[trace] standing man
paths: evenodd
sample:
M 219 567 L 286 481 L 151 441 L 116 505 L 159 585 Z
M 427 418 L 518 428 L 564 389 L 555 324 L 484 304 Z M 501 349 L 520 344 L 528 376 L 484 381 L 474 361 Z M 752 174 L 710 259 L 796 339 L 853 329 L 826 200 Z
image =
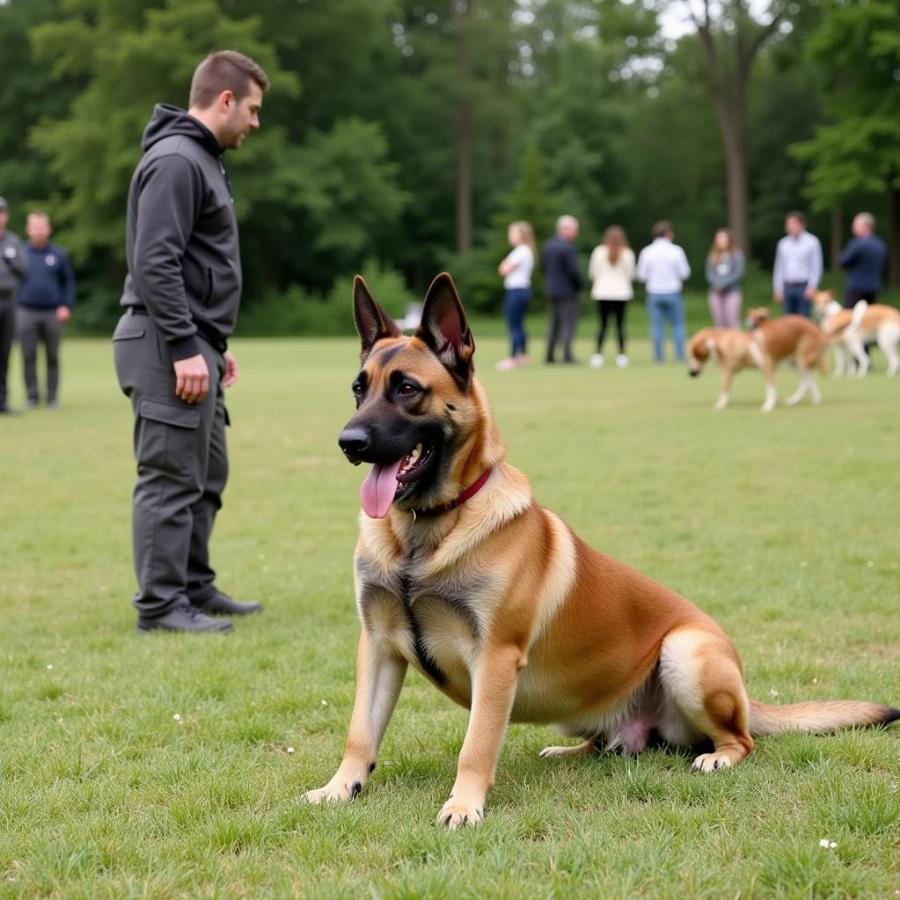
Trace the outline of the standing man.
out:
M 662 220 L 653 225 L 653 242 L 640 251 L 636 271 L 637 279 L 645 283 L 655 362 L 664 362 L 664 321 L 669 322 L 677 360 L 683 361 L 685 332 L 682 293 L 683 283 L 690 275 L 691 271 L 684 249 L 674 243 L 674 231 L 670 221 Z
M 854 217 L 851 228 L 853 236 L 841 253 L 839 263 L 847 272 L 843 306 L 851 310 L 861 299 L 872 303 L 876 302 L 882 283 L 882 276 L 888 255 L 887 246 L 875 233 L 875 219 L 870 213 L 862 212 Z
M 806 230 L 806 219 L 802 213 L 794 211 L 787 214 L 785 221 L 786 236 L 781 239 L 777 246 L 773 278 L 774 297 L 776 302 L 782 305 L 786 314 L 798 314 L 809 317 L 811 313 L 811 301 L 823 273 L 823 258 L 820 240 Z
M 16 330 L 16 295 L 27 268 L 27 261 L 23 245 L 18 237 L 7 230 L 9 214 L 7 200 L 0 196 L 0 415 L 14 412 L 8 405 L 7 378 L 9 357 Z
M 48 214 L 41 211 L 33 211 L 28 214 L 26 222 L 28 270 L 19 292 L 17 316 L 18 337 L 22 351 L 27 407 L 36 408 L 40 397 L 37 367 L 38 346 L 43 343 L 45 348 L 47 375 L 45 399 L 49 408 L 58 407 L 59 354 L 64 324 L 70 319 L 75 300 L 75 276 L 69 257 L 59 245 L 50 242 L 52 227 Z
M 223 390 L 238 381 L 238 366 L 226 344 L 235 324 L 241 294 L 241 269 L 237 228 L 230 185 L 221 157 L 226 149 L 238 149 L 249 133 L 259 127 L 259 112 L 270 81 L 258 63 L 235 51 L 220 51 L 207 57 L 193 73 L 188 111 L 162 103 L 156 106 L 142 138 L 143 156 L 134 173 L 129 191 L 126 239 L 128 272 L 120 305 L 126 308 L 113 336 L 117 374 L 122 391 L 131 399 L 135 419 L 134 448 L 138 474 L 133 496 L 133 549 L 139 591 L 132 600 L 138 611 L 137 631 L 221 632 L 232 629 L 231 622 L 209 616 L 248 614 L 262 609 L 258 603 L 238 603 L 217 589 L 209 558 L 209 539 L 228 473 Z
M 557 220 L 555 236 L 547 241 L 542 248 L 541 259 L 545 293 L 548 300 L 550 318 L 546 354 L 546 363 L 555 363 L 556 342 L 561 339 L 563 347 L 563 363 L 574 363 L 572 345 L 579 312 L 579 293 L 582 289 L 583 283 L 577 251 L 574 242 L 579 232 L 579 222 L 573 215 L 563 215 Z

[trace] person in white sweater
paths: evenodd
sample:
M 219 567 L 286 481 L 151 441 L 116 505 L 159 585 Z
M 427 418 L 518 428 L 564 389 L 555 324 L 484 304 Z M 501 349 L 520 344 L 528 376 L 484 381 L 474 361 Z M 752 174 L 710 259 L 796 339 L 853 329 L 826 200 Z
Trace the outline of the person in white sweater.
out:
M 650 316 L 651 332 L 655 362 L 664 361 L 663 332 L 664 322 L 669 321 L 677 360 L 683 361 L 685 332 L 682 293 L 683 281 L 690 276 L 690 267 L 683 248 L 673 243 L 674 232 L 670 221 L 659 221 L 653 227 L 654 241 L 642 250 L 638 258 L 636 273 L 638 279 L 646 284 L 648 312 Z
M 597 351 L 591 358 L 591 365 L 595 368 L 600 368 L 604 361 L 602 353 L 610 314 L 615 318 L 619 349 L 616 364 L 621 368 L 627 366 L 629 361 L 626 352 L 625 320 L 627 304 L 633 297 L 633 282 L 635 274 L 635 256 L 629 245 L 625 231 L 614 224 L 606 229 L 601 242 L 592 252 L 589 264 L 589 276 L 592 283 L 591 296 L 596 301 L 600 325 L 597 340 Z

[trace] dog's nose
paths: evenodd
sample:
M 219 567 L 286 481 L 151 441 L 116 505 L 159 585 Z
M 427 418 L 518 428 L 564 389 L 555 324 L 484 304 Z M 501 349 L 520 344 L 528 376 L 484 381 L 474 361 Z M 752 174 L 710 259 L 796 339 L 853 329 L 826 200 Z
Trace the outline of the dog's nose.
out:
M 363 454 L 369 449 L 371 442 L 371 437 L 368 430 L 359 426 L 352 426 L 344 429 L 339 437 L 339 445 L 346 456 L 353 457 L 357 457 Z

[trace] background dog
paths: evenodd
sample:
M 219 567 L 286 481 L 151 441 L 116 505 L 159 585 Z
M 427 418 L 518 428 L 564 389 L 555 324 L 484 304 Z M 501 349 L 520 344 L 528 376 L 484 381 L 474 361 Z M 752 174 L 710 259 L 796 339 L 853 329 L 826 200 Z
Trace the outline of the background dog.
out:
M 821 330 L 803 316 L 787 315 L 771 320 L 767 308 L 760 307 L 749 310 L 747 321 L 753 331 L 745 332 L 735 329 L 705 328 L 692 337 L 688 345 L 689 372 L 693 377 L 699 375 L 705 363 L 714 356 L 722 370 L 720 394 L 715 404 L 715 409 L 722 409 L 729 404 L 731 384 L 734 373 L 742 368 L 755 367 L 763 371 L 766 381 L 765 399 L 761 409 L 767 413 L 773 409 L 777 401 L 776 370 L 779 363 L 789 358 L 795 363 L 800 379 L 799 388 L 785 401 L 789 406 L 798 403 L 807 392 L 811 393 L 813 403 L 820 403 L 821 394 L 811 375 L 811 370 L 817 366 L 824 371 L 824 352 L 828 343 Z
M 592 752 L 599 745 L 639 753 L 654 733 L 669 744 L 702 748 L 692 768 L 705 773 L 740 762 L 753 748 L 753 737 L 791 729 L 817 731 L 894 721 L 900 711 L 869 702 L 836 701 L 773 707 L 748 699 L 736 650 L 714 620 L 680 596 L 616 560 L 590 549 L 557 516 L 534 501 L 527 478 L 504 461 L 505 450 L 472 364 L 475 345 L 451 278 L 442 274 L 430 285 L 417 334 L 405 338 L 372 298 L 361 278 L 355 281 L 355 319 L 362 341 L 362 366 L 352 385 L 357 410 L 338 438 L 349 461 L 372 464 L 361 490 L 360 534 L 355 556 L 356 600 L 362 626 L 357 658 L 357 686 L 344 757 L 331 781 L 304 796 L 312 803 L 349 800 L 361 791 L 375 767 L 377 752 L 410 664 L 448 696 L 471 710 L 453 787 L 438 820 L 451 828 L 480 822 L 509 721 L 547 722 L 583 739 L 579 746 L 545 748 L 544 757 Z
M 824 332 L 832 339 L 836 357 L 835 375 L 852 374 L 855 367 L 857 377 L 865 377 L 871 363 L 865 348 L 867 344 L 877 343 L 887 359 L 888 366 L 887 375 L 893 376 L 900 365 L 897 349 L 900 338 L 900 311 L 891 306 L 882 304 L 870 304 L 863 300 L 858 302 L 852 310 L 845 309 L 836 301 L 833 290 L 815 292 L 813 302 Z

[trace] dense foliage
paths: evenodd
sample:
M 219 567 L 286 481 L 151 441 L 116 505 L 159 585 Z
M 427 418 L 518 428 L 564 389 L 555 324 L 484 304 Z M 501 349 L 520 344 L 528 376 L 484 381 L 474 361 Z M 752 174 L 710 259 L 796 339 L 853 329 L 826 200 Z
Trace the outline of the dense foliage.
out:
M 501 294 L 494 267 L 505 250 L 505 225 L 511 218 L 528 217 L 544 239 L 561 211 L 579 215 L 585 252 L 612 221 L 624 224 L 636 246 L 644 241 L 655 218 L 670 217 L 698 272 L 714 229 L 728 221 L 726 166 L 701 39 L 686 14 L 691 4 L 656 0 L 305 0 L 0 0 L 0 41 L 5 77 L 0 103 L 0 192 L 11 201 L 13 229 L 20 230 L 27 207 L 48 208 L 80 271 L 81 324 L 103 326 L 113 314 L 122 277 L 125 197 L 141 134 L 155 101 L 185 104 L 191 71 L 206 52 L 228 46 L 257 57 L 273 78 L 260 132 L 227 159 L 237 195 L 246 278 L 245 310 L 257 320 L 271 309 L 273 330 L 316 327 L 295 304 L 327 302 L 336 283 L 364 267 L 386 273 L 400 306 L 441 268 L 451 266 L 477 307 L 495 310 Z M 887 223 L 891 208 L 900 219 L 897 137 L 898 57 L 893 0 L 772 4 L 784 18 L 758 54 L 750 77 L 746 137 L 751 252 L 761 267 L 768 268 L 785 210 L 812 205 L 812 230 L 839 245 L 850 214 L 863 206 Z M 739 0 L 717 5 L 742 11 Z

